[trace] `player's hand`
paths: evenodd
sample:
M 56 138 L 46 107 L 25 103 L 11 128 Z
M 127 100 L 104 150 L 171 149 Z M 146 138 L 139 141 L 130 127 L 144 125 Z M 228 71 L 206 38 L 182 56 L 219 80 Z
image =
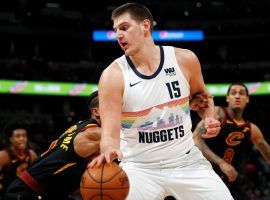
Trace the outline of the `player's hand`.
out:
M 189 101 L 189 105 L 191 110 L 197 111 L 201 109 L 208 108 L 209 106 L 208 102 L 208 98 L 213 98 L 213 97 L 206 94 L 204 94 L 198 93 L 200 94 L 193 95 L 192 99 Z
M 231 182 L 235 181 L 238 175 L 238 173 L 233 166 L 224 161 L 220 163 L 219 166 L 223 173 L 227 175 L 226 176 L 228 177 L 229 182 Z
M 122 152 L 118 149 L 114 149 L 110 148 L 112 149 L 108 149 L 103 153 L 102 153 L 91 161 L 88 165 L 88 167 L 92 168 L 96 166 L 99 167 L 105 162 L 110 163 L 114 160 L 118 158 L 121 160 L 123 157 L 123 156 Z
M 207 131 L 205 134 L 202 134 L 203 139 L 204 138 L 208 138 L 215 137 L 219 132 L 221 128 L 220 125 L 221 123 L 217 120 L 211 117 L 206 117 L 204 120 L 205 127 Z

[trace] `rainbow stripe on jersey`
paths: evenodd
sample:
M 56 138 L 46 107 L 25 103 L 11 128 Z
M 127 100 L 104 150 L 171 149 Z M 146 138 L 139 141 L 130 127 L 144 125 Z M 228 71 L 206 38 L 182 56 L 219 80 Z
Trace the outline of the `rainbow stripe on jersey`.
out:
M 152 107 L 141 111 L 135 112 L 122 112 L 122 127 L 126 129 L 127 129 L 131 128 L 135 121 L 138 119 L 148 115 L 149 113 L 155 109 L 163 110 L 177 107 L 184 111 L 187 115 L 190 115 L 189 102 L 189 97 L 186 97 L 181 99 L 175 100 Z M 142 130 L 152 130 L 169 127 L 173 125 L 177 125 L 182 124 L 182 117 L 176 114 L 172 113 L 170 113 L 168 117 L 168 122 L 166 123 L 162 120 L 161 116 L 157 116 L 155 120 L 153 121 L 148 121 L 143 124 L 135 127 Z

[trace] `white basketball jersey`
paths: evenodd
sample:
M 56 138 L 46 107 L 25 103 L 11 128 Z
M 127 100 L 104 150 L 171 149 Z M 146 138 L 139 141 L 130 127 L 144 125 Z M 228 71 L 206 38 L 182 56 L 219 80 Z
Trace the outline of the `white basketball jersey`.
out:
M 191 129 L 192 125 L 190 115 L 189 102 L 190 88 L 188 83 L 180 69 L 176 59 L 174 48 L 167 46 L 160 46 L 161 58 L 160 64 L 156 72 L 150 76 L 146 76 L 137 71 L 129 57 L 124 55 L 116 60 L 122 70 L 124 78 L 124 91 L 122 113 L 122 119 L 121 148 L 126 161 L 146 163 L 150 162 L 153 163 L 162 161 L 166 162 L 180 157 L 191 149 L 194 145 Z

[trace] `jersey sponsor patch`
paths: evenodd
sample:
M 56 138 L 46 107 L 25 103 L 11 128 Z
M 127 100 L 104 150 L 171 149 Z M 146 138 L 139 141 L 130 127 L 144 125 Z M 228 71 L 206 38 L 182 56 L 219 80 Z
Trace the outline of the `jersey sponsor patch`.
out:
M 164 70 L 166 74 L 166 76 L 175 76 L 176 74 L 174 67 L 168 67 L 170 68 L 165 68 Z

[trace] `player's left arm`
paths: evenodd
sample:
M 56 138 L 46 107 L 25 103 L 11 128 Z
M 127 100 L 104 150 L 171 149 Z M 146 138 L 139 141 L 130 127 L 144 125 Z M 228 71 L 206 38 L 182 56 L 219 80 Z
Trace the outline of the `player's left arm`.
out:
M 181 69 L 181 70 L 189 83 L 190 87 L 190 96 L 191 98 L 197 95 L 201 95 L 206 97 L 208 106 L 204 107 L 200 107 L 197 111 L 200 117 L 204 120 L 205 124 L 205 127 L 210 137 L 216 136 L 220 130 L 220 123 L 219 121 L 215 119 L 214 110 L 214 103 L 213 98 L 205 86 L 200 63 L 197 57 L 193 52 L 189 50 L 176 48 L 175 50 L 176 54 L 177 61 Z
M 255 124 L 251 123 L 251 140 L 253 144 L 254 144 L 265 160 L 266 160 L 269 165 L 270 163 L 270 147 L 266 140 L 265 139 L 261 131 Z

